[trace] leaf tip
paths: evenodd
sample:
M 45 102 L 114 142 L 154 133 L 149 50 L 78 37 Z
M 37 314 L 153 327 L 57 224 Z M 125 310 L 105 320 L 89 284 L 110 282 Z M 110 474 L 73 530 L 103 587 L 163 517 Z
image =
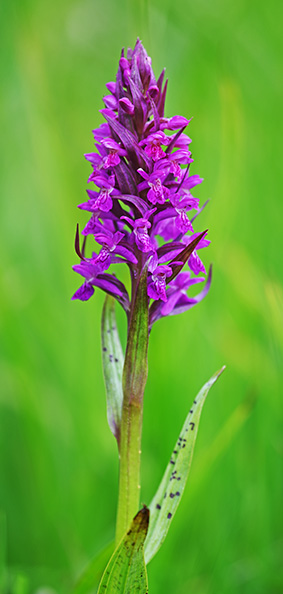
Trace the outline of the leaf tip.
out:
M 143 506 L 138 512 L 134 518 L 133 522 L 138 523 L 139 521 L 141 529 L 143 529 L 147 532 L 148 527 L 149 523 L 150 511 L 148 507 L 144 504 Z
M 217 378 L 223 373 L 226 368 L 226 365 L 223 365 L 220 369 L 220 370 L 216 372 L 216 376 Z

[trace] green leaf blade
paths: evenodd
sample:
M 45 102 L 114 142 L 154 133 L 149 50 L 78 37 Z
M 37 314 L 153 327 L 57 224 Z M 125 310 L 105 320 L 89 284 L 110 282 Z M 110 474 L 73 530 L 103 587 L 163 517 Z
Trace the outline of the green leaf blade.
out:
M 104 379 L 105 381 L 107 405 L 107 415 L 109 426 L 119 445 L 122 410 L 123 395 L 122 384 L 122 377 L 124 362 L 124 358 L 117 328 L 115 312 L 115 299 L 110 296 L 106 296 L 102 314 L 101 334 L 102 340 L 102 358 Z
M 146 565 L 152 559 L 159 549 L 165 539 L 171 523 L 180 501 L 185 488 L 189 472 L 203 404 L 210 389 L 226 367 L 222 367 L 219 371 L 215 373 L 199 392 L 187 416 L 158 489 L 149 507 L 150 511 L 150 520 L 148 534 L 145 543 L 145 557 Z
M 148 590 L 147 577 L 144 555 L 144 543 L 147 533 L 149 521 L 149 509 L 145 507 L 138 512 L 133 521 L 129 530 L 114 552 L 106 568 L 100 583 L 98 594 L 131 594 L 134 592 L 138 594 L 147 594 Z

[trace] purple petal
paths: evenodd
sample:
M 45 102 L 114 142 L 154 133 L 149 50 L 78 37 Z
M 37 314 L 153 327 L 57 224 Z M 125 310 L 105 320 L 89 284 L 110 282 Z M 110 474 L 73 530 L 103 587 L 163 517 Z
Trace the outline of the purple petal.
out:
M 132 204 L 139 210 L 142 215 L 144 215 L 148 209 L 146 202 L 141 198 L 139 196 L 135 196 L 126 194 L 124 194 L 120 196 L 117 196 L 117 198 L 124 202 L 128 202 Z
M 187 300 L 185 299 L 186 295 L 182 295 L 182 298 L 176 305 L 169 315 L 176 315 L 180 313 L 182 313 L 186 311 L 201 301 L 207 294 L 209 290 L 211 285 L 212 275 L 212 266 L 210 266 L 210 267 L 206 283 L 202 291 L 197 295 L 191 299 L 190 300 L 187 296 Z
M 82 235 L 87 236 L 87 235 L 94 234 L 100 230 L 101 226 L 101 225 L 95 216 L 90 219 L 85 227 L 82 232 Z
M 150 97 L 154 100 L 156 100 L 159 95 L 159 87 L 157 85 L 153 85 L 148 88 L 148 93 Z
M 110 94 L 111 92 L 114 96 L 116 92 L 116 83 L 113 81 L 106 83 L 106 85 L 105 85 L 110 92 Z
M 112 95 L 106 95 L 108 96 L 104 96 L 103 99 L 105 106 L 111 110 L 116 110 L 117 108 L 117 99 Z
M 98 141 L 101 141 L 101 139 L 106 137 L 110 135 L 110 129 L 107 123 L 102 123 L 98 128 L 93 130 L 94 139 Z
M 94 293 L 94 289 L 89 283 L 85 282 L 75 293 L 72 297 L 71 299 L 73 300 L 77 300 L 87 301 Z
M 170 314 L 171 312 L 180 298 L 180 292 L 178 291 L 172 292 L 174 293 L 169 294 L 169 291 L 167 291 L 167 301 L 162 307 L 161 312 L 163 316 L 171 315 Z
M 187 177 L 184 181 L 183 186 L 182 184 L 182 189 L 190 189 L 203 182 L 203 178 L 202 178 L 198 175 L 194 175 Z
M 174 130 L 185 127 L 189 124 L 190 120 L 189 120 L 182 116 L 178 116 L 176 115 L 169 119 L 168 123 L 169 124 L 165 127 L 170 130 Z
M 135 110 L 134 104 L 126 97 L 121 97 L 123 98 L 119 99 L 119 103 L 122 108 L 125 112 L 126 113 L 130 115 L 133 115 Z
M 188 264 L 190 269 L 197 275 L 201 272 L 206 273 L 205 267 L 198 255 L 196 250 L 194 250 L 190 256 L 188 260 Z
M 120 255 L 124 257 L 127 261 L 131 263 L 136 264 L 138 263 L 138 261 L 136 257 L 132 252 L 131 250 L 119 244 L 115 249 L 115 253 Z

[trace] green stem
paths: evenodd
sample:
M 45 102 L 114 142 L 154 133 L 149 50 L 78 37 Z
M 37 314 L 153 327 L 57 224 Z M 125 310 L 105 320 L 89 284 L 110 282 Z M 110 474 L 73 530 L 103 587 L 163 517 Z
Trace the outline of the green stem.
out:
M 131 404 L 128 408 L 123 410 L 121 429 L 120 455 L 119 492 L 116 532 L 116 544 L 118 544 L 126 532 L 130 525 L 133 518 L 139 509 L 140 473 L 141 437 L 142 427 L 142 407 L 138 408 Z
M 123 401 L 120 443 L 119 491 L 116 532 L 116 543 L 118 544 L 128 530 L 133 518 L 139 509 L 141 437 L 142 431 L 143 400 L 144 390 L 147 378 L 148 319 L 147 274 L 147 270 L 145 269 L 138 284 L 131 314 L 123 375 Z

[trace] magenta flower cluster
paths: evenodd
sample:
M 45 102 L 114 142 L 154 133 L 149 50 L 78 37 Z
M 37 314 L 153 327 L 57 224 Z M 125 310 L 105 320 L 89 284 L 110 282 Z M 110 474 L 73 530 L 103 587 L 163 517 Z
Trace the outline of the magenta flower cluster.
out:
M 93 169 L 88 181 L 96 187 L 87 190 L 88 200 L 78 207 L 91 213 L 91 217 L 83 231 L 84 241 L 81 248 L 78 233 L 76 239 L 76 249 L 81 261 L 72 268 L 86 279 L 74 295 L 72 299 L 89 300 L 96 286 L 115 297 L 128 313 L 131 306 L 131 301 L 125 286 L 113 273 L 106 272 L 112 264 L 125 262 L 129 268 L 134 292 L 143 269 L 148 266 L 148 298 L 152 301 L 150 307 L 150 324 L 162 316 L 177 314 L 190 308 L 202 299 L 210 288 L 211 272 L 201 293 L 194 297 L 188 297 L 187 292 L 193 284 L 203 282 L 206 271 L 198 253 L 199 249 L 206 247 L 210 243 L 203 234 L 188 259 L 185 270 L 184 261 L 180 256 L 186 247 L 198 237 L 193 228 L 193 222 L 201 210 L 198 199 L 190 192 L 203 180 L 197 175 L 190 175 L 190 165 L 193 160 L 189 147 L 191 140 L 184 131 L 190 122 L 184 117 L 176 115 L 170 118 L 164 117 L 164 107 L 168 80 L 163 85 L 165 70 L 156 81 L 151 65 L 151 61 L 139 39 L 134 48 L 128 50 L 127 57 L 122 53 L 115 82 L 106 83 L 109 94 L 103 97 L 105 108 L 100 110 L 106 121 L 93 131 L 96 151 L 85 155 Z M 100 248 L 89 257 L 85 257 L 85 240 L 91 234 Z

